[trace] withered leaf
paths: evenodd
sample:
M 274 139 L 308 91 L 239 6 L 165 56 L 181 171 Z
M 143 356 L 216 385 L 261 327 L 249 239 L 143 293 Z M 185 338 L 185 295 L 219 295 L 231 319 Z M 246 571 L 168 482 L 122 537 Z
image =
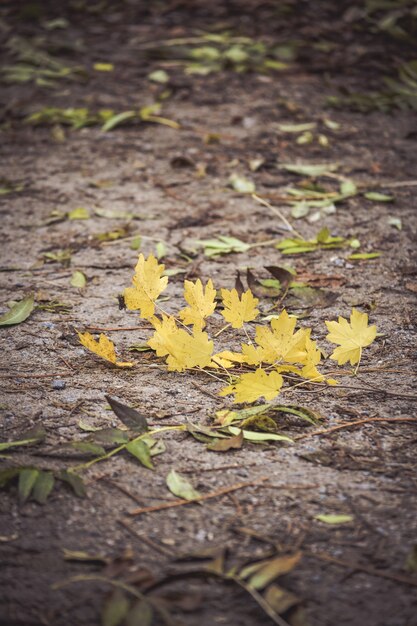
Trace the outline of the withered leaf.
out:
M 135 409 L 122 403 L 107 395 L 105 397 L 116 416 L 131 430 L 140 433 L 145 433 L 148 429 L 147 421 L 145 416 Z
M 294 280 L 295 276 L 293 273 L 282 267 L 278 266 L 265 266 L 265 269 L 275 278 L 280 282 L 284 290 L 290 282 Z
M 207 444 L 207 449 L 212 451 L 219 452 L 225 452 L 231 449 L 240 449 L 242 446 L 244 438 L 243 435 L 243 431 L 240 431 L 238 434 L 226 439 L 222 439 L 214 441 L 215 442 Z

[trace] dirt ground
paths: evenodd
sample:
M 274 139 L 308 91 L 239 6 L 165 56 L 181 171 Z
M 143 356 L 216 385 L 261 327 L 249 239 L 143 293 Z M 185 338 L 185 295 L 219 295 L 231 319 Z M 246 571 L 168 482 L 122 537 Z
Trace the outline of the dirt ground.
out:
M 87 462 L 91 458 L 65 444 L 89 437 L 82 427 L 124 427 L 107 405 L 105 393 L 141 411 L 152 428 L 187 423 L 211 426 L 215 412 L 233 403 L 218 396 L 219 382 L 199 373 L 171 373 L 150 352 L 129 352 L 128 348 L 150 338 L 149 326 L 135 314 L 118 308 L 117 296 L 130 284 L 139 251 L 132 249 L 133 236 L 139 234 L 144 255 L 163 250 L 165 267 L 184 272 L 171 275 L 166 310 L 178 310 L 184 279 L 212 279 L 217 287 L 234 287 L 238 269 L 244 278 L 248 266 L 258 278 L 270 278 L 265 266 L 290 264 L 317 292 L 267 301 L 298 315 L 329 352 L 324 321 L 349 316 L 352 306 L 368 312 L 380 335 L 366 351 L 356 378 L 347 366 L 340 368 L 339 387 L 306 385 L 283 392 L 277 402 L 308 407 L 323 416 L 318 427 L 287 416 L 279 422 L 279 431 L 293 438 L 295 444 L 245 445 L 239 449 L 217 454 L 185 432 L 167 431 L 160 435 L 167 449 L 155 458 L 153 472 L 122 453 L 80 472 L 87 486 L 87 497 L 78 497 L 60 480 L 45 503 L 19 502 L 16 481 L 7 484 L 0 501 L 0 625 L 5 626 L 94 626 L 99 623 L 111 589 L 99 576 L 131 584 L 158 599 L 175 624 L 249 626 L 274 623 L 246 591 L 226 581 L 192 574 L 156 588 L 160 578 L 202 566 L 192 555 L 228 550 L 228 563 L 237 567 L 265 556 L 303 552 L 295 569 L 279 578 L 279 585 L 301 601 L 275 622 L 295 626 L 412 626 L 417 624 L 416 521 L 415 417 L 416 309 L 416 117 L 410 110 L 360 112 L 327 108 L 327 98 L 344 92 L 377 89 L 384 73 L 392 73 L 399 62 L 413 59 L 408 45 L 354 25 L 341 3 L 213 3 L 69 3 L 65 6 L 3 2 L 0 26 L 4 65 L 17 63 L 9 39 L 17 36 L 30 41 L 70 66 L 85 68 L 75 79 L 60 78 L 49 88 L 33 81 L 3 84 L 1 99 L 1 187 L 9 192 L 2 196 L 1 309 L 33 292 L 38 306 L 23 324 L 2 327 L 1 404 L 2 441 L 17 440 L 33 426 L 43 426 L 48 436 L 38 446 L 7 449 L 1 459 L 3 467 L 34 467 L 56 471 Z M 206 75 L 186 73 L 183 61 L 159 53 L 164 41 L 227 31 L 269 43 L 297 42 L 295 56 L 284 70 L 236 72 L 230 65 Z M 337 190 L 341 175 L 364 189 L 394 196 L 393 202 L 372 201 L 359 194 L 335 205 L 337 210 L 315 222 L 291 217 L 291 205 L 281 198 L 304 179 L 281 168 L 284 163 L 339 163 L 338 173 L 316 180 L 328 190 Z M 210 259 L 192 241 L 228 235 L 252 244 L 290 236 L 276 209 L 308 240 L 326 225 L 334 235 L 361 240 L 360 252 L 382 252 L 378 259 L 350 261 L 350 247 L 285 257 L 271 244 Z M 106 133 L 97 124 L 75 130 L 61 123 L 30 125 L 23 119 L 45 107 L 134 110 L 161 100 L 161 116 L 178 123 L 180 128 L 146 122 L 121 125 Z M 262 481 L 201 502 L 131 516 L 132 509 L 174 501 L 164 481 L 173 467 L 205 495 L 242 483 Z M 131 370 L 113 368 L 82 349 L 75 331 L 105 329 L 124 359 L 136 363 Z M 249 178 L 272 209 L 227 184 L 232 173 Z M 297 143 L 297 136 L 279 126 L 316 122 L 311 142 Z M 315 518 L 322 514 L 351 515 L 349 523 L 332 526 Z M 75 269 L 87 276 L 87 286 L 80 290 L 69 283 Z M 164 69 L 169 76 L 168 84 L 149 80 L 149 72 Z M 80 206 L 88 209 L 89 219 L 68 219 L 67 214 Z M 316 432 L 358 420 L 362 423 L 319 436 Z M 123 228 L 122 237 L 101 241 L 96 235 Z M 66 550 L 95 555 L 90 559 L 65 558 Z M 219 336 L 220 346 L 230 347 L 233 335 L 228 330 Z M 93 70 L 95 63 L 113 64 L 113 71 Z M 131 624 L 149 625 L 144 611 Z

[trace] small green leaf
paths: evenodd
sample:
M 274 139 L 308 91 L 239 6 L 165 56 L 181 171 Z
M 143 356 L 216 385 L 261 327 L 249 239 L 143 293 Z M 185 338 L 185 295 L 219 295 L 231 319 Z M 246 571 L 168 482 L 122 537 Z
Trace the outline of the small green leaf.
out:
M 71 447 L 80 452 L 87 455 L 94 456 L 101 456 L 105 454 L 105 449 L 101 446 L 94 443 L 87 442 L 83 441 L 77 442 L 71 442 Z
M 204 254 L 209 257 L 213 257 L 225 254 L 247 252 L 252 247 L 251 244 L 247 244 L 236 238 L 224 235 L 219 235 L 217 239 L 201 240 L 197 240 L 195 243 L 204 247 Z
M 384 194 L 377 192 L 368 192 L 364 194 L 365 198 L 371 201 L 378 202 L 390 202 L 394 201 L 394 197 Z
M 348 260 L 369 260 L 373 259 L 378 258 L 383 254 L 380 252 L 374 252 L 370 253 L 355 253 L 349 256 L 348 255 Z
M 238 175 L 237 173 L 233 173 L 229 178 L 229 182 L 233 189 L 240 193 L 254 193 L 256 189 L 255 184 L 251 181 L 246 178 L 246 177 Z
M 314 425 L 317 424 L 321 417 L 319 414 L 305 407 L 294 405 L 286 405 L 288 406 L 281 405 L 273 405 L 270 409 L 274 412 L 281 412 L 294 415 Z
M 130 220 L 134 218 L 136 214 L 129 212 L 116 210 L 99 208 L 94 208 L 94 214 L 101 218 L 108 219 L 119 219 Z
M 341 182 L 340 187 L 340 193 L 344 196 L 349 196 L 353 195 L 357 193 L 357 185 L 351 180 L 345 180 Z
M 320 514 L 315 516 L 315 519 L 329 525 L 341 525 L 347 523 L 352 522 L 354 519 L 352 515 L 342 514 Z
M 191 484 L 189 481 L 180 475 L 173 469 L 167 476 L 166 483 L 170 491 L 176 496 L 183 499 L 190 501 L 200 497 L 201 495 Z
M 95 71 L 102 72 L 112 72 L 114 69 L 114 65 L 111 63 L 94 63 L 93 68 Z
M 42 471 L 37 478 L 33 488 L 33 496 L 34 500 L 40 504 L 44 504 L 51 492 L 54 486 L 55 480 L 52 472 Z
M 22 503 L 26 501 L 30 495 L 40 473 L 39 470 L 30 468 L 25 468 L 20 471 L 19 476 L 19 481 L 18 488 L 19 498 Z
M 130 603 L 127 597 L 120 589 L 115 589 L 104 605 L 102 615 L 102 626 L 119 626 L 127 615 L 129 609 Z
M 60 480 L 64 481 L 70 485 L 76 495 L 81 498 L 86 496 L 86 490 L 85 485 L 83 479 L 79 475 L 69 471 L 62 470 L 59 475 Z
M 126 450 L 133 456 L 145 467 L 149 469 L 155 469 L 151 460 L 151 455 L 149 447 L 145 441 L 141 440 L 133 441 L 126 445 Z
M 340 165 L 337 163 L 328 163 L 326 164 L 281 164 L 280 168 L 285 170 L 291 173 L 297 174 L 302 176 L 315 177 L 323 176 L 327 173 L 336 171 Z
M 388 218 L 387 222 L 389 225 L 394 227 L 398 229 L 398 230 L 402 230 L 402 222 L 401 218 L 391 216 L 391 217 Z
M 88 210 L 84 207 L 78 207 L 67 213 L 69 214 L 68 215 L 68 219 L 71 220 L 84 220 L 89 219 L 90 215 Z
M 159 260 L 165 257 L 167 253 L 167 249 L 166 246 L 164 242 L 158 242 L 155 247 L 156 254 L 155 255 L 158 260 Z
M 228 429 L 231 434 L 238 435 L 241 431 L 243 434 L 243 438 L 249 441 L 255 442 L 274 441 L 285 441 L 293 443 L 293 441 L 290 437 L 274 433 L 256 432 L 241 429 L 234 426 L 229 426 Z
M 102 127 L 102 131 L 106 132 L 112 130 L 117 126 L 138 116 L 134 111 L 126 111 L 112 116 L 104 123 Z
M 314 130 L 317 125 L 314 121 L 310 123 L 294 124 L 277 124 L 280 131 L 288 133 L 302 133 L 308 131 Z
M 169 77 L 168 73 L 164 70 L 156 70 L 148 74 L 148 79 L 153 82 L 155 82 L 161 84 L 165 84 L 169 82 Z
M 126 626 L 151 626 L 153 618 L 153 611 L 152 607 L 148 602 L 144 601 L 137 601 L 132 607 L 128 613 L 125 619 Z
M 34 306 L 34 298 L 32 294 L 14 305 L 10 310 L 0 317 L 0 326 L 12 325 L 21 323 L 27 319 L 33 310 Z
M 73 287 L 82 289 L 86 286 L 87 282 L 86 276 L 80 271 L 76 270 L 72 275 L 70 283 Z
M 140 249 L 142 242 L 142 237 L 140 236 L 136 236 L 131 240 L 130 245 L 130 249 L 132 250 L 136 250 L 136 251 Z
M 94 434 L 94 440 L 101 443 L 106 444 L 122 444 L 128 442 L 129 436 L 127 432 L 123 430 L 116 428 L 105 428 L 97 430 Z
M 17 476 L 19 475 L 20 469 L 18 468 L 7 468 L 5 469 L 0 471 L 0 488 L 4 488 L 7 484 Z

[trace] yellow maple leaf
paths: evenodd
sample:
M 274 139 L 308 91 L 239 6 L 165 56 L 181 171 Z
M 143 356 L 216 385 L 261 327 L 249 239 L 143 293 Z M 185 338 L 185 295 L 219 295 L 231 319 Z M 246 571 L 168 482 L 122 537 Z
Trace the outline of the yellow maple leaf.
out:
M 306 355 L 301 372 L 302 377 L 319 382 L 325 381 L 325 376 L 316 369 L 321 360 L 321 351 L 317 347 L 316 341 L 312 340 L 310 336 L 311 329 L 308 329 L 305 339 L 305 347 Z
M 245 322 L 249 322 L 254 320 L 259 316 L 259 311 L 256 307 L 260 301 L 255 297 L 254 297 L 250 289 L 244 292 L 240 298 L 236 289 L 229 290 L 225 289 L 221 289 L 222 300 L 225 308 L 221 313 L 225 320 L 230 323 L 233 328 L 237 329 L 242 327 Z
M 148 345 L 155 350 L 157 356 L 167 356 L 168 371 L 182 371 L 196 367 L 205 367 L 210 366 L 213 349 L 213 342 L 209 340 L 207 333 L 195 328 L 192 334 L 183 329 L 178 328 L 176 324 L 175 319 L 169 316 L 163 315 L 162 321 L 154 317 L 151 321 L 155 329 L 155 333 L 148 341 Z
M 205 326 L 205 318 L 212 314 L 216 307 L 215 299 L 216 295 L 216 291 L 211 280 L 208 281 L 204 290 L 201 280 L 197 279 L 196 283 L 186 280 L 184 282 L 184 297 L 189 306 L 183 309 L 179 313 L 180 319 L 187 325 L 193 325 L 194 328 L 202 330 Z
M 81 343 L 84 347 L 111 363 L 119 367 L 132 367 L 134 363 L 128 362 L 123 362 L 117 361 L 114 344 L 107 336 L 101 333 L 97 342 L 89 332 L 82 333 L 78 332 L 78 336 Z
M 227 350 L 217 353 L 212 357 L 212 366 L 217 367 L 221 366 L 227 369 L 235 366 L 235 364 L 247 363 L 243 354 Z
M 133 278 L 133 287 L 126 288 L 123 295 L 127 309 L 132 310 L 136 310 L 140 309 L 140 314 L 142 318 L 149 319 L 154 315 L 155 309 L 155 302 L 158 297 L 166 287 L 168 282 L 168 277 L 161 277 L 165 267 L 163 264 L 159 264 L 156 258 L 151 253 L 146 260 L 143 254 L 139 254 L 138 262 L 135 268 L 135 274 Z
M 339 316 L 338 321 L 325 321 L 327 327 L 330 332 L 325 339 L 340 346 L 335 349 L 330 358 L 336 360 L 340 366 L 349 361 L 352 366 L 360 362 L 363 347 L 370 345 L 374 340 L 377 333 L 376 325 L 368 326 L 368 315 L 364 313 L 360 313 L 357 309 L 353 308 L 350 317 L 350 323 L 344 318 Z
M 257 346 L 243 344 L 242 349 L 246 362 L 250 365 L 258 365 L 262 363 L 273 364 L 282 361 L 293 363 L 303 363 L 306 358 L 305 342 L 307 334 L 307 330 L 301 329 L 294 333 L 297 318 L 289 316 L 285 309 L 284 309 L 279 316 L 271 321 L 270 327 L 257 326 L 256 330 L 255 339 Z
M 253 402 L 263 397 L 268 401 L 273 399 L 278 395 L 283 383 L 283 378 L 279 373 L 274 371 L 269 374 L 260 368 L 254 372 L 246 373 L 241 375 L 237 382 L 224 388 L 220 392 L 221 397 L 231 394 L 235 394 L 234 403 Z

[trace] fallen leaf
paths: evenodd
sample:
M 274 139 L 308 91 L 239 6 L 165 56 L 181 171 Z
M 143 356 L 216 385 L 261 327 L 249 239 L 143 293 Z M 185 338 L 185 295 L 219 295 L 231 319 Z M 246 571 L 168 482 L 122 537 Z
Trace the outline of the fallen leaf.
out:
M 124 593 L 119 589 L 115 589 L 105 603 L 102 612 L 102 626 L 119 626 L 125 618 L 129 610 L 130 602 Z
M 68 470 L 62 470 L 59 474 L 59 478 L 63 481 L 70 485 L 70 486 L 74 492 L 78 497 L 82 498 L 86 496 L 86 490 L 84 482 L 81 476 L 75 473 Z
M 165 290 L 168 282 L 168 277 L 162 275 L 165 268 L 164 264 L 159 264 L 156 258 L 151 253 L 146 260 L 143 254 L 139 254 L 138 262 L 135 268 L 135 274 L 133 278 L 133 287 L 126 288 L 123 295 L 125 300 L 126 306 L 129 310 L 140 310 L 140 315 L 145 319 L 149 319 L 154 315 L 155 309 L 155 302 L 160 294 Z
M 317 177 L 325 175 L 327 173 L 336 171 L 339 167 L 339 163 L 326 163 L 324 164 L 280 164 L 280 168 L 285 170 L 291 173 L 297 174 L 302 176 Z
M 207 445 L 207 449 L 212 451 L 219 452 L 225 452 L 231 449 L 240 449 L 242 446 L 244 438 L 243 435 L 243 431 L 240 431 L 237 435 L 224 439 L 217 440 Z
M 40 504 L 44 504 L 53 489 L 55 481 L 53 473 L 48 471 L 41 471 L 38 476 L 34 484 L 33 489 L 33 499 Z
M 216 292 L 210 279 L 204 289 L 200 278 L 194 283 L 187 280 L 184 281 L 184 298 L 189 306 L 179 312 L 180 319 L 187 325 L 192 325 L 197 329 L 202 330 L 205 326 L 205 318 L 211 315 L 214 311 L 216 307 Z
M 79 207 L 74 209 L 67 214 L 69 220 L 84 220 L 89 219 L 90 215 L 88 210 L 84 207 Z
M 126 626 L 151 626 L 153 619 L 153 611 L 152 607 L 149 603 L 144 600 L 140 600 L 135 603 L 131 608 L 127 614 L 125 618 L 125 622 Z
M 111 63 L 94 63 L 93 68 L 95 71 L 104 72 L 112 72 L 114 69 L 114 65 Z
M 167 356 L 168 371 L 182 371 L 196 367 L 205 367 L 210 366 L 213 349 L 213 341 L 209 340 L 207 333 L 195 328 L 192 334 L 181 328 L 178 328 L 174 319 L 163 314 L 162 321 L 155 318 L 152 321 L 155 331 L 154 335 L 149 339 L 148 344 L 156 353 L 159 357 Z
M 269 433 L 252 431 L 241 429 L 237 427 L 233 426 L 229 426 L 228 429 L 230 433 L 234 435 L 239 435 L 241 431 L 244 439 L 252 442 L 257 443 L 272 441 L 284 441 L 288 442 L 293 443 L 293 441 L 289 436 L 282 435 L 275 433 Z
M 283 378 L 279 373 L 275 372 L 268 373 L 260 368 L 254 372 L 246 373 L 241 375 L 237 382 L 226 387 L 221 390 L 220 395 L 225 396 L 231 394 L 235 395 L 234 403 L 249 402 L 253 402 L 264 396 L 266 400 L 271 400 L 278 395 L 283 384 Z
M 86 286 L 87 282 L 86 276 L 80 271 L 76 270 L 72 275 L 70 283 L 73 287 L 82 289 Z
M 255 320 L 259 316 L 259 311 L 256 307 L 260 301 L 252 295 L 251 290 L 246 290 L 240 297 L 236 289 L 229 290 L 225 289 L 221 289 L 221 293 L 224 309 L 221 313 L 227 322 L 231 324 L 232 328 L 237 329 L 243 327 L 244 323 Z
M 264 595 L 264 599 L 267 603 L 278 615 L 282 615 L 291 608 L 300 603 L 301 599 L 291 592 L 274 584 L 270 584 L 266 590 Z
M 132 431 L 140 433 L 145 433 L 148 429 L 146 417 L 141 413 L 132 407 L 126 405 L 116 400 L 108 395 L 104 395 L 111 408 L 116 415 L 123 423 L 126 426 Z
M 30 495 L 35 484 L 40 474 L 39 470 L 35 468 L 25 468 L 20 471 L 19 476 L 18 490 L 20 502 L 24 503 Z
M 354 519 L 352 515 L 344 514 L 320 514 L 315 516 L 315 519 L 329 525 L 341 525 L 347 523 L 352 522 Z
M 26 297 L 12 306 L 11 309 L 0 317 L 0 326 L 4 326 L 18 324 L 26 320 L 29 316 L 33 310 L 34 306 L 34 299 L 33 295 L 31 295 Z
M 77 442 L 72 442 L 71 447 L 79 451 L 84 454 L 92 456 L 101 456 L 105 454 L 105 449 L 101 446 L 97 444 L 89 442 L 83 441 L 79 441 Z
M 223 235 L 219 235 L 217 239 L 201 240 L 197 240 L 195 243 L 204 247 L 204 254 L 209 257 L 219 256 L 225 254 L 246 252 L 252 247 L 251 245 L 243 242 L 236 238 Z
M 201 495 L 192 485 L 189 481 L 172 469 L 168 475 L 166 481 L 166 483 L 170 491 L 176 496 L 183 499 L 188 500 L 193 500 L 200 497 Z
M 402 219 L 394 216 L 389 216 L 387 222 L 390 226 L 392 226 L 398 229 L 398 230 L 402 230 Z
M 247 194 L 255 192 L 256 188 L 254 183 L 243 176 L 238 175 L 237 173 L 232 173 L 229 178 L 229 182 L 234 190 L 240 193 L 247 193 Z
M 149 469 L 155 469 L 151 460 L 151 456 L 149 447 L 146 442 L 142 440 L 137 441 L 132 441 L 127 444 L 126 449 L 129 453 L 133 456 L 145 467 Z
M 339 316 L 338 322 L 332 321 L 324 321 L 330 333 L 325 337 L 329 341 L 340 346 L 335 349 L 330 358 L 337 361 L 339 365 L 344 365 L 348 360 L 352 366 L 359 363 L 362 352 L 362 348 L 371 344 L 375 339 L 377 332 L 376 325 L 368 326 L 368 315 L 353 308 L 350 318 L 350 323 L 344 318 Z
M 161 84 L 165 84 L 169 82 L 169 77 L 168 73 L 164 70 L 156 70 L 148 74 L 148 79 L 153 82 L 155 82 Z
M 248 582 L 249 586 L 257 590 L 262 590 L 270 583 L 274 581 L 278 577 L 288 573 L 293 570 L 300 560 L 302 555 L 300 551 L 295 554 L 275 557 L 264 562 L 260 568 L 249 578 Z
M 371 260 L 377 258 L 378 258 L 383 254 L 380 252 L 372 252 L 370 253 L 355 253 L 348 256 L 348 260 Z
M 111 340 L 101 333 L 98 341 L 97 342 L 89 332 L 82 333 L 78 332 L 78 336 L 81 343 L 84 347 L 111 363 L 119 367 L 132 367 L 134 363 L 128 362 L 123 362 L 117 361 L 114 344 Z
M 107 132 L 122 124 L 127 121 L 134 119 L 138 114 L 134 111 L 126 111 L 111 116 L 103 125 L 101 130 L 104 132 Z
M 364 197 L 369 200 L 376 202 L 393 202 L 395 197 L 388 195 L 377 192 L 368 192 L 364 194 Z

